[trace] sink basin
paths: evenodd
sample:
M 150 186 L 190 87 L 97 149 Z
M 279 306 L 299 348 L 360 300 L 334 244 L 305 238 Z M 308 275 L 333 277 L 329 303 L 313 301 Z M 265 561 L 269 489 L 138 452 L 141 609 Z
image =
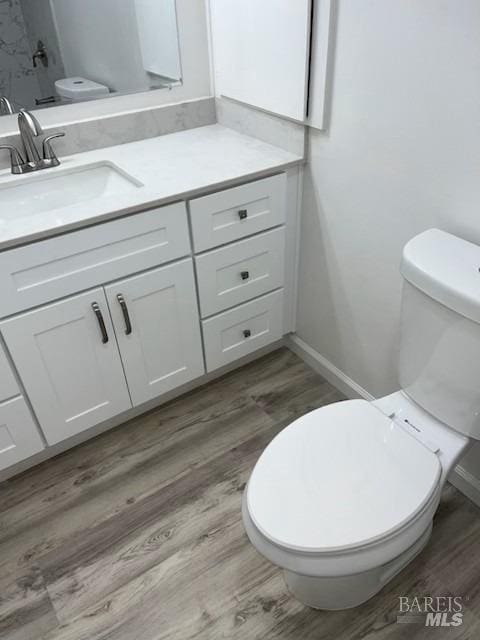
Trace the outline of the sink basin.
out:
M 0 182 L 0 218 L 4 220 L 29 216 L 109 196 L 114 196 L 136 190 L 143 184 L 112 163 L 106 162 L 101 162 L 68 169 L 52 169 L 41 171 L 33 176 L 14 178 Z

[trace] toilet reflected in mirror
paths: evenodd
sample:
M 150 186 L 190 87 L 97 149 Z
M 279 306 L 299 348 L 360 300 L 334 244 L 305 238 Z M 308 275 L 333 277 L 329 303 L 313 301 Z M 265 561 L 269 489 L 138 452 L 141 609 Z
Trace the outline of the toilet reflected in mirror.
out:
M 0 115 L 8 115 L 23 108 L 30 110 L 120 95 L 173 87 L 182 83 L 175 0 L 81 0 L 14 0 L 0 3 Z

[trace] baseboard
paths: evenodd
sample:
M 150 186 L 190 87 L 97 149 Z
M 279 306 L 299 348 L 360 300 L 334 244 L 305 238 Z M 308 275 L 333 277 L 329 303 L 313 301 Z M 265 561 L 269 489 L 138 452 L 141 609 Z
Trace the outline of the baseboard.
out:
M 480 508 L 480 480 L 464 469 L 461 465 L 457 465 L 453 472 L 449 475 L 448 481 L 456 488 L 465 495 Z
M 312 369 L 318 373 L 345 395 L 349 399 L 361 398 L 370 401 L 375 399 L 371 394 L 344 373 L 323 356 L 295 334 L 291 334 L 286 339 L 286 346 L 308 364 Z
M 348 398 L 352 399 L 357 398 L 362 398 L 370 401 L 375 399 L 371 394 L 339 369 L 328 360 L 295 334 L 291 334 L 286 339 L 286 346 L 297 355 L 313 369 L 339 390 Z M 480 480 L 467 471 L 462 466 L 457 465 L 450 475 L 448 479 L 450 483 L 477 505 L 480 506 Z

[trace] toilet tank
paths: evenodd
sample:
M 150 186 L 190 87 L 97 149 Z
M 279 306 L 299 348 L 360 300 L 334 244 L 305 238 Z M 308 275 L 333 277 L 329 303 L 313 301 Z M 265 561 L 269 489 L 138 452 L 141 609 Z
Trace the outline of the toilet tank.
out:
M 402 259 L 401 270 L 404 280 L 401 320 L 401 335 L 399 361 L 399 381 L 403 391 L 428 412 L 455 430 L 472 438 L 480 439 L 480 247 L 443 231 L 431 229 L 415 237 L 405 245 Z

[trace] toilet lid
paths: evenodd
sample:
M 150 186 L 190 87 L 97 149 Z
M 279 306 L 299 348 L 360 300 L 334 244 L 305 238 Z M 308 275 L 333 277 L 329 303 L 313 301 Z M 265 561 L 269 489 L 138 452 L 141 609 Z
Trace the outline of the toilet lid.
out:
M 301 551 L 331 551 L 358 547 L 386 536 L 408 522 L 427 504 L 439 485 L 441 466 L 437 456 L 367 401 L 353 400 L 333 404 L 311 412 L 298 419 L 277 435 L 260 457 L 250 478 L 247 490 L 247 503 L 250 516 L 257 528 L 272 541 L 281 546 Z

